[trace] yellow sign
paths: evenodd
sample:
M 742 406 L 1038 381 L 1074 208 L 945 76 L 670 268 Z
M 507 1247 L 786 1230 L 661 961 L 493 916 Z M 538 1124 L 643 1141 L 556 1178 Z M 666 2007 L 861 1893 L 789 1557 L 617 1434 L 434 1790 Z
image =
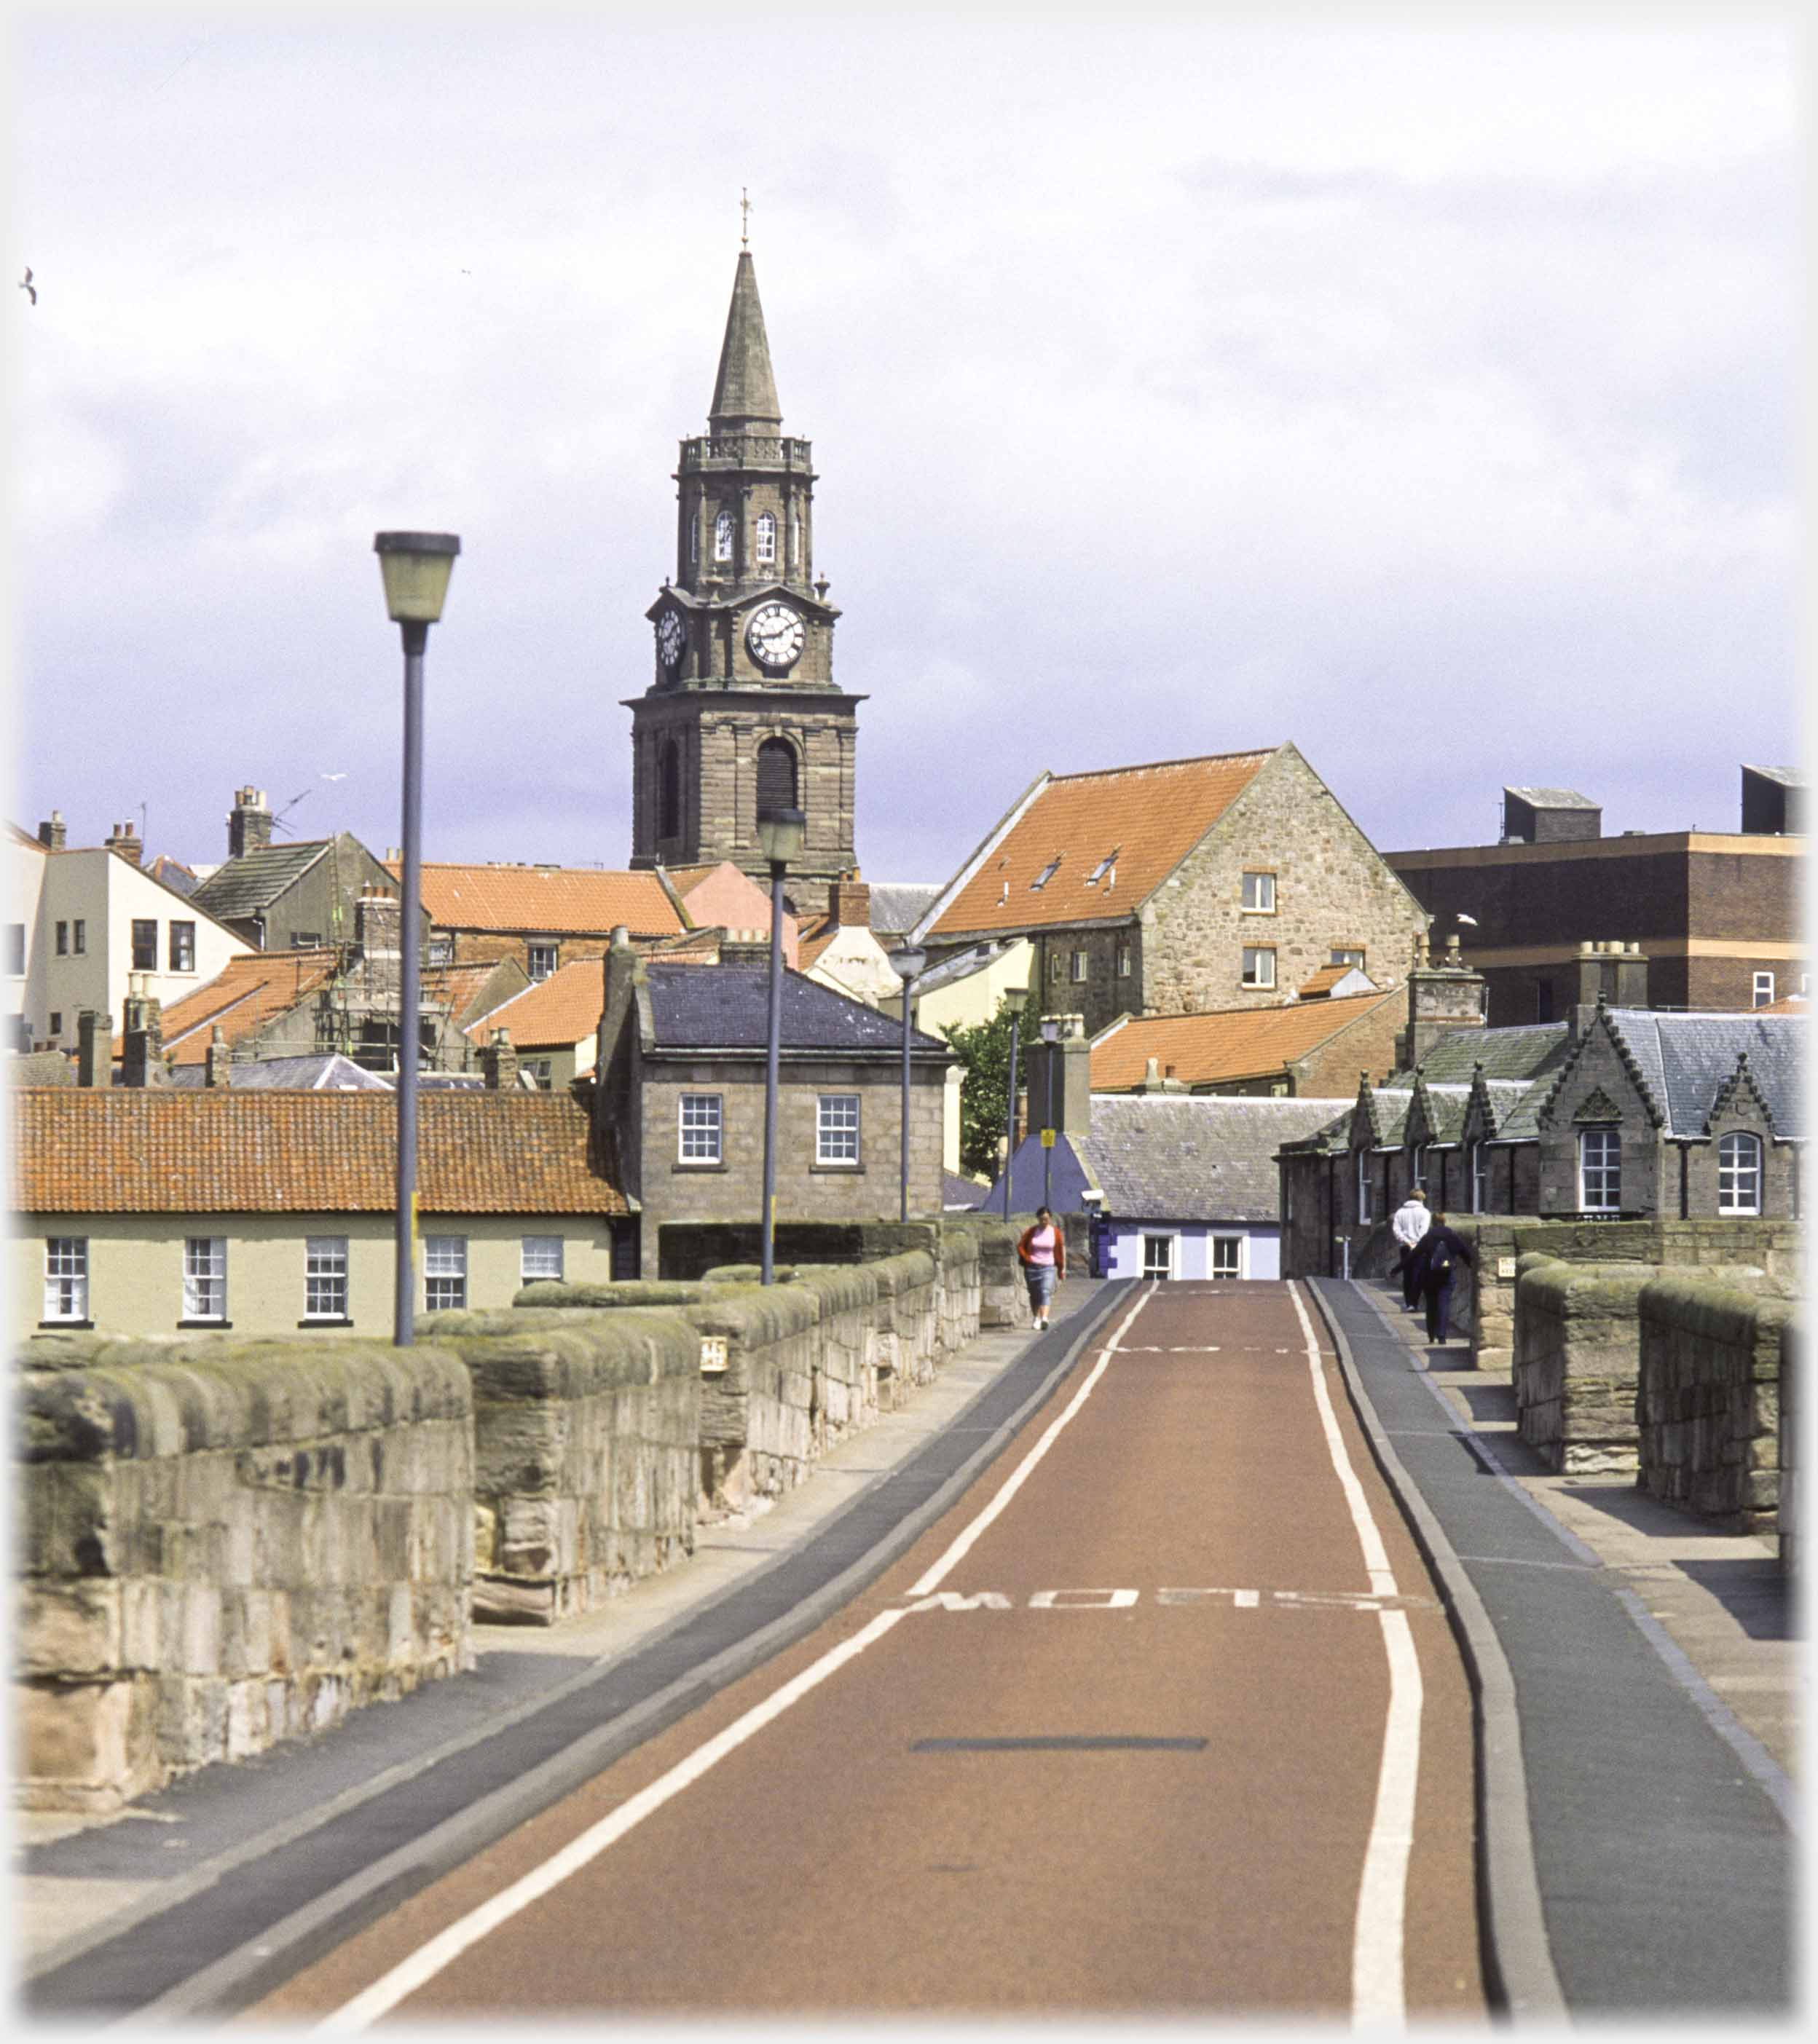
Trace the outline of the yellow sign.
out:
M 1040 1132 L 1040 1145 L 1046 1149 L 1051 1149 L 1055 1146 L 1056 1132 L 1051 1128 L 1044 1128 Z

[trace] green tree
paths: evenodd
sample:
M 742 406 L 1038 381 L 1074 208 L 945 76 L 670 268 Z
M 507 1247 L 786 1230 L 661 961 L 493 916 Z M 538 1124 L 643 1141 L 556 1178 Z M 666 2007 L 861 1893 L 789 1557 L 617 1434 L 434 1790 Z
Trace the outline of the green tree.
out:
M 1020 997 L 1006 993 L 993 1017 L 977 1025 L 950 1025 L 944 1032 L 961 1061 L 964 1073 L 961 1092 L 960 1166 L 967 1173 L 993 1178 L 997 1169 L 999 1145 L 1005 1134 L 1008 1109 L 1012 1021 L 1024 1012 Z

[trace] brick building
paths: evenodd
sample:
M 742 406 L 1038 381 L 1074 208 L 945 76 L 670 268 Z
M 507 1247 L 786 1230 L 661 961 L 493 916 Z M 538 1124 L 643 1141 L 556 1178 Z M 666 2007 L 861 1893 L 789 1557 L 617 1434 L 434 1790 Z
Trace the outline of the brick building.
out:
M 625 1191 L 641 1213 L 640 1270 L 646 1277 L 666 1274 L 662 1233 L 667 1224 L 688 1221 L 755 1221 L 761 1219 L 768 985 L 766 945 L 723 943 L 717 965 L 681 964 L 640 956 L 621 933 L 608 951 L 593 1097 L 596 1116 L 621 1161 Z M 785 972 L 782 989 L 775 1213 L 782 1221 L 895 1216 L 900 1206 L 901 1025 L 795 972 Z M 943 1133 L 947 1070 L 954 1056 L 943 1042 L 911 1032 L 910 1212 L 936 1215 L 944 1208 Z
M 1489 1020 L 1496 1027 L 1552 1020 L 1577 999 L 1578 956 L 1586 940 L 1639 943 L 1649 970 L 1638 1001 L 1659 1009 L 1747 1009 L 1805 989 L 1810 963 L 1801 912 L 1805 844 L 1797 832 L 1798 776 L 1786 770 L 1743 768 L 1741 830 L 1601 835 L 1601 810 L 1573 790 L 1505 788 L 1503 841 L 1482 846 L 1391 852 L 1386 858 L 1432 916 L 1436 934 L 1468 929 L 1474 966 L 1486 981 Z
M 751 256 L 740 251 L 705 435 L 682 440 L 677 472 L 676 570 L 646 614 L 654 629 L 654 678 L 644 694 L 627 701 L 632 714 L 634 868 L 731 859 L 759 880 L 769 878 L 755 831 L 759 810 L 798 806 L 806 814 L 806 844 L 790 872 L 790 900 L 799 914 L 824 910 L 831 883 L 852 867 L 857 697 L 843 693 L 833 680 L 832 633 L 839 614 L 813 569 L 813 474 L 810 443 L 784 434 Z
M 1063 776 L 1044 774 L 1022 796 L 944 889 L 921 925 L 926 942 L 939 951 L 1022 935 L 1034 950 L 1030 989 L 1039 1012 L 1079 1012 L 1093 1035 L 1124 1014 L 1156 1015 L 1278 1005 L 1336 967 L 1358 967 L 1384 991 L 1396 986 L 1427 921 L 1419 905 L 1291 743 L 1271 749 Z

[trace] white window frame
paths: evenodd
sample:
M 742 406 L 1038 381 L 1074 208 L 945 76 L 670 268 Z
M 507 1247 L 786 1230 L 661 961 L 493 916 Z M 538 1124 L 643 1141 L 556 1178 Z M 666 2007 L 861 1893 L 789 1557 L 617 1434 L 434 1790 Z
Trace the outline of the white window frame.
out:
M 1487 1203 L 1490 1189 L 1490 1161 L 1486 1144 L 1480 1139 L 1470 1146 L 1470 1172 L 1471 1190 L 1471 1212 L 1474 1214 L 1489 1211 Z
M 1117 977 L 1122 978 L 1132 976 L 1133 969 L 1133 947 L 1127 943 L 1118 945 L 1117 954 Z
M 1753 974 L 1752 990 L 1752 1005 L 1757 1008 L 1770 1005 L 1775 1000 L 1775 974 L 1770 970 L 1757 970 Z
M 1581 1130 L 1578 1138 L 1578 1178 L 1579 1204 L 1582 1212 L 1620 1212 L 1621 1199 L 1621 1139 L 1619 1128 L 1593 1128 Z M 1594 1186 L 1597 1197 L 1592 1197 Z
M 460 1235 L 424 1235 L 424 1311 L 466 1310 L 468 1299 L 468 1239 Z
M 1761 1138 L 1751 1132 L 1733 1131 L 1720 1138 L 1718 1144 L 1717 1210 L 1720 1215 L 1758 1216 L 1762 1212 L 1763 1146 Z
M 1359 970 L 1365 970 L 1367 955 L 1365 947 L 1333 946 L 1328 949 L 1328 966 L 1341 966 Z
M 1144 1281 L 1173 1281 L 1177 1276 L 1178 1238 L 1176 1233 L 1144 1231 L 1141 1234 L 1142 1256 L 1142 1277 Z M 1151 1254 L 1157 1244 L 1165 1249 L 1165 1268 L 1155 1268 L 1158 1259 Z
M 733 557 L 734 521 L 730 510 L 721 510 L 715 515 L 713 557 L 716 563 L 732 561 Z
M 1240 984 L 1244 989 L 1254 990 L 1270 990 L 1276 986 L 1276 949 L 1273 947 L 1243 947 Z
M 817 1102 L 816 1162 L 820 1166 L 855 1168 L 860 1165 L 861 1097 L 856 1093 L 819 1094 Z
M 559 1235 L 528 1235 L 521 1238 L 520 1281 L 526 1284 L 535 1281 L 563 1281 L 565 1268 L 564 1238 Z
M 1209 1239 L 1208 1273 L 1209 1278 L 1243 1279 L 1246 1273 L 1246 1252 L 1247 1237 L 1241 1234 L 1214 1233 Z M 1233 1267 L 1225 1270 L 1219 1268 L 1222 1258 L 1229 1261 Z
M 538 983 L 552 976 L 559 967 L 559 944 L 558 940 L 527 940 L 527 972 L 532 982 Z M 540 962 L 543 970 L 537 970 Z
M 774 563 L 776 558 L 777 522 L 774 515 L 767 511 L 759 514 L 755 526 L 755 560 L 760 563 Z
M 193 920 L 172 919 L 167 926 L 168 970 L 173 974 L 193 974 L 196 969 L 196 924 Z
M 306 1236 L 306 1320 L 342 1323 L 348 1319 L 348 1238 L 343 1236 Z
M 45 1239 L 43 1319 L 47 1323 L 86 1322 L 89 1318 L 89 1238 L 51 1237 Z
M 678 1162 L 697 1166 L 717 1166 L 723 1162 L 724 1134 L 723 1096 L 718 1093 L 684 1093 L 678 1101 Z
M 225 1322 L 227 1318 L 227 1243 L 225 1237 L 185 1238 L 183 1253 L 183 1318 L 186 1321 Z
M 1276 913 L 1276 875 L 1273 871 L 1244 870 L 1241 882 L 1241 912 L 1248 915 L 1273 915 Z
M 1419 1144 L 1413 1147 L 1410 1162 L 1410 1189 L 1418 1189 L 1425 1193 L 1429 1183 L 1430 1167 L 1428 1159 L 1430 1145 Z
M 1070 968 L 1070 978 L 1074 983 L 1085 983 L 1089 978 L 1090 960 L 1088 950 L 1076 947 L 1071 953 Z
M 1368 1224 L 1372 1220 L 1373 1198 L 1370 1166 L 1370 1151 L 1360 1147 L 1355 1153 L 1356 1164 L 1355 1181 L 1357 1205 L 1357 1219 L 1359 1224 Z

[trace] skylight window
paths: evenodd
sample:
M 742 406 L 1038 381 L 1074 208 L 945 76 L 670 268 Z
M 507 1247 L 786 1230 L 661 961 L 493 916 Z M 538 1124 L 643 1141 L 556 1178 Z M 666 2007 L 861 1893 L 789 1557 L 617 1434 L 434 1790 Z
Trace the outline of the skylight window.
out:
M 1097 886 L 1102 880 L 1108 887 L 1114 884 L 1116 862 L 1121 847 L 1117 847 L 1102 859 L 1086 877 L 1085 885 Z
M 1051 860 L 1031 883 L 1031 891 L 1039 891 L 1052 878 L 1062 862 L 1063 855 L 1058 855 Z

